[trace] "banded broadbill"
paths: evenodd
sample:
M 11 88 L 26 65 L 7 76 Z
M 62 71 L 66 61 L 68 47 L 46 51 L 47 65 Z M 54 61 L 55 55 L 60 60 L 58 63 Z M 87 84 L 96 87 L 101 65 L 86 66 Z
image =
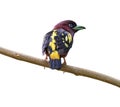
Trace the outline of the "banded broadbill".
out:
M 62 65 L 61 60 L 62 57 L 64 60 L 64 64 L 66 64 L 66 62 L 65 58 L 67 55 L 71 47 L 72 47 L 74 34 L 78 31 L 86 28 L 82 26 L 77 26 L 77 25 L 74 21 L 70 20 L 66 20 L 64 21 L 63 21 L 59 23 L 56 25 L 55 26 L 53 29 L 54 30 L 52 30 L 45 35 L 43 42 L 42 49 L 42 53 L 45 54 L 46 54 L 46 60 L 48 56 L 49 58 L 49 63 L 51 68 L 54 69 L 60 69 Z

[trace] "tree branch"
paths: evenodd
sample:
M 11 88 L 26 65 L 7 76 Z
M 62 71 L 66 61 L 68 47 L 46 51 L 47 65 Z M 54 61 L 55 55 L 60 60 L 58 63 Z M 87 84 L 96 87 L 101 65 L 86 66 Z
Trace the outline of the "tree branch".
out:
M 78 76 L 78 75 L 88 77 L 99 80 L 105 82 L 109 83 L 116 86 L 120 87 L 120 80 L 114 78 L 106 75 L 104 74 L 99 73 L 89 70 L 85 69 L 72 66 L 67 65 L 63 65 L 61 69 L 59 71 L 69 72 L 70 73 L 74 74 Z M 2 54 L 16 59 L 19 60 L 27 62 L 38 65 L 46 67 L 50 68 L 49 67 L 48 61 L 47 63 L 45 60 L 44 60 L 30 56 L 15 52 L 4 48 L 0 47 L 0 54 Z

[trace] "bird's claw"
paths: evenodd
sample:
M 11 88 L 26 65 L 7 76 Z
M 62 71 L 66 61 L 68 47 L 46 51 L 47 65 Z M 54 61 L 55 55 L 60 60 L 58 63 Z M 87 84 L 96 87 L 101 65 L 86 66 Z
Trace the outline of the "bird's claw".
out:
M 46 54 L 45 61 L 48 62 L 48 56 Z M 44 68 L 45 70 L 45 65 Z
M 67 59 L 63 58 L 64 62 L 62 63 L 65 65 L 67 65 L 66 60 Z

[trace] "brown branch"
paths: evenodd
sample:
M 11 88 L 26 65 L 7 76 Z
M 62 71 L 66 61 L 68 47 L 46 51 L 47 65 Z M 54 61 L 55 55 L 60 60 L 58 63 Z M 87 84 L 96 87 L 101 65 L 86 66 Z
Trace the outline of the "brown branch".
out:
M 89 70 L 85 69 L 72 66 L 67 65 L 63 65 L 60 71 L 68 72 L 74 74 L 78 76 L 78 75 L 88 77 L 102 81 L 109 83 L 116 86 L 120 87 L 120 80 L 118 80 L 109 76 L 99 73 Z M 49 64 L 44 60 L 30 56 L 15 52 L 4 48 L 0 47 L 0 54 L 1 54 L 14 58 L 18 60 L 24 61 L 34 64 L 46 67 L 49 67 Z

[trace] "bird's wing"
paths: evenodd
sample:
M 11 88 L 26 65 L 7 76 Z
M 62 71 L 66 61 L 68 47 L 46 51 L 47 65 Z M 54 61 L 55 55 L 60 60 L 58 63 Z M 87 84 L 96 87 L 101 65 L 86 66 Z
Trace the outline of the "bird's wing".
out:
M 68 32 L 62 29 L 58 30 L 57 31 L 57 36 L 55 37 L 57 48 L 56 46 L 58 53 L 62 56 L 66 56 L 68 52 L 72 46 L 73 42 L 73 38 L 71 34 Z
M 48 32 L 44 37 L 42 47 L 42 52 L 43 54 L 47 52 L 47 49 L 49 45 L 50 39 L 50 37 L 52 33 L 52 31 Z
M 72 35 L 68 32 L 62 29 L 56 29 L 58 30 L 54 30 L 47 33 L 44 38 L 42 47 L 42 51 L 43 55 L 45 53 L 48 55 L 50 55 L 52 52 L 57 51 L 61 57 L 62 57 L 66 56 L 71 47 L 72 47 L 73 39 Z

